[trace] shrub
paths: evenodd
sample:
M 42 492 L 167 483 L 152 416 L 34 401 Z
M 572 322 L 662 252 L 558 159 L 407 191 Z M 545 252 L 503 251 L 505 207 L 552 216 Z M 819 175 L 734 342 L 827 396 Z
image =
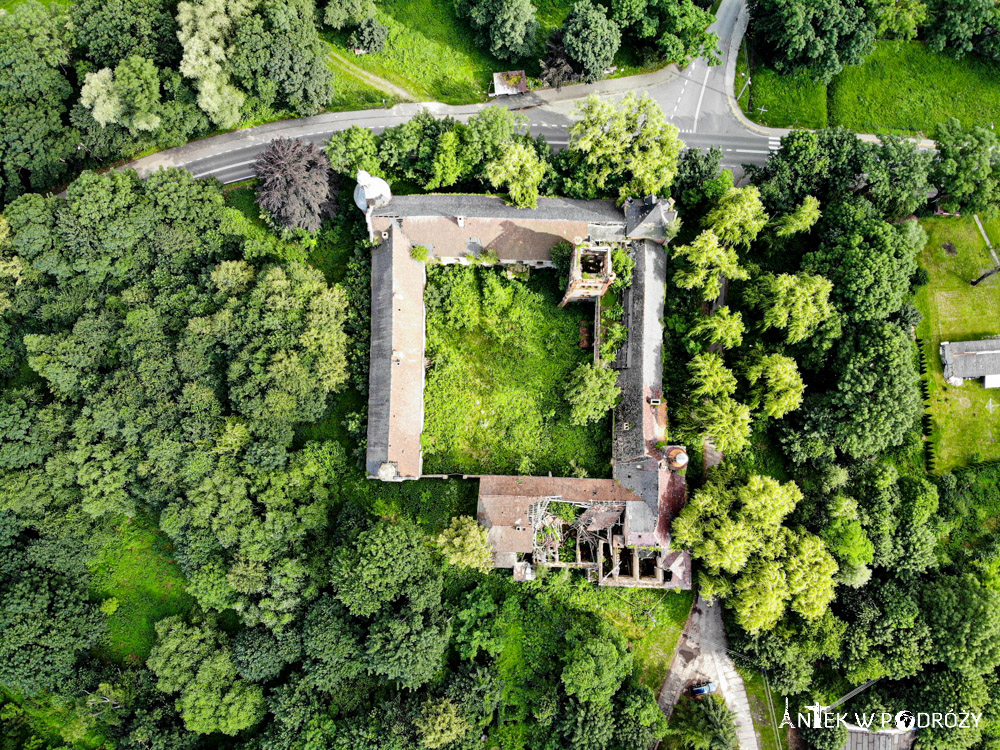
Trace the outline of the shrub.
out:
M 590 364 L 581 364 L 573 373 L 567 385 L 566 397 L 571 406 L 570 420 L 573 424 L 584 425 L 598 420 L 616 405 L 622 393 L 617 383 L 617 375 L 615 371 Z
M 384 50 L 388 39 L 388 28 L 379 22 L 373 17 L 367 17 L 350 36 L 348 40 L 350 47 L 365 50 L 371 53 L 378 53 Z

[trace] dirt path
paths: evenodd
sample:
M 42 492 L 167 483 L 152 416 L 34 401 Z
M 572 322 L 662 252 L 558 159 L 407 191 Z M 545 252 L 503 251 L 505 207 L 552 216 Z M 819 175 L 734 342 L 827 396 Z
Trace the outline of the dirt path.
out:
M 374 88 L 381 90 L 403 101 L 418 101 L 419 97 L 412 92 L 387 80 L 362 69 L 340 54 L 331 49 L 330 56 L 337 61 L 337 64 L 351 74 Z

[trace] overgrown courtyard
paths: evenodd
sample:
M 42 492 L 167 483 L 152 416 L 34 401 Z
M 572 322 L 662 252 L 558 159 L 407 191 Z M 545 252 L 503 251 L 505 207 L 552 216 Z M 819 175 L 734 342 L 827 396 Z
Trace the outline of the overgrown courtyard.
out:
M 572 425 L 566 394 L 566 383 L 574 369 L 592 358 L 592 350 L 580 348 L 581 325 L 593 316 L 593 307 L 577 303 L 558 310 L 560 296 L 554 271 L 533 271 L 529 281 L 508 280 L 499 269 L 462 266 L 428 267 L 427 304 L 427 356 L 430 361 L 425 392 L 425 421 L 422 439 L 426 473 L 502 473 L 609 476 L 610 428 L 607 418 L 585 426 Z

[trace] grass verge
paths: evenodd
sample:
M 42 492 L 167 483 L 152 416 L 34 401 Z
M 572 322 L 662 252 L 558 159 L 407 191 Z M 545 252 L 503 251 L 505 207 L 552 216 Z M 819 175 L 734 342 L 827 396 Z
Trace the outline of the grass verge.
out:
M 772 714 L 772 707 L 768 700 L 768 694 L 763 675 L 759 672 L 745 667 L 736 669 L 743 678 L 746 690 L 755 731 L 758 739 L 760 750 L 784 750 L 788 747 L 787 738 L 781 730 L 775 725 Z M 775 711 L 780 711 L 783 707 L 773 707 Z
M 118 609 L 107 618 L 108 634 L 106 640 L 99 648 L 100 656 L 122 663 L 138 663 L 145 660 L 155 640 L 154 624 L 162 618 L 187 612 L 193 606 L 193 599 L 184 591 L 185 581 L 179 567 L 172 558 L 172 545 L 151 521 L 143 519 L 125 519 L 108 533 L 91 564 L 93 594 L 102 599 L 116 598 L 118 602 Z
M 738 101 L 744 113 L 753 121 L 771 127 L 824 128 L 828 123 L 827 98 L 827 87 L 816 83 L 804 75 L 781 75 L 774 70 L 756 61 L 753 53 L 744 40 L 738 56 L 734 96 L 739 95 Z M 748 74 L 750 78 L 750 85 L 744 88 Z
M 342 67 L 338 65 L 337 61 L 331 58 L 330 66 L 334 76 L 334 97 L 328 104 L 326 111 L 335 112 L 386 107 L 390 107 L 399 102 L 399 99 L 366 83 Z
M 921 255 L 920 263 L 928 272 L 931 281 L 916 294 L 916 303 L 924 317 L 918 329 L 927 365 L 928 413 L 931 418 L 931 439 L 935 457 L 934 471 L 941 473 L 983 460 L 1000 460 L 1000 410 L 990 408 L 988 404 L 1000 402 L 1000 393 L 982 388 L 981 382 L 967 382 L 960 387 L 949 386 L 944 380 L 939 351 L 939 342 L 969 340 L 1000 334 L 1000 276 L 993 276 L 975 288 L 968 283 L 994 264 L 972 217 L 924 219 L 922 223 L 930 238 Z

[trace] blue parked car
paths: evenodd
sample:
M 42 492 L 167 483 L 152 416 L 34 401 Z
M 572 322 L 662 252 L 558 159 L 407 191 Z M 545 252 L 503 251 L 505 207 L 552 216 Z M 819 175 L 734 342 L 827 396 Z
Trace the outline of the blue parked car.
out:
M 691 687 L 691 693 L 693 697 L 699 697 L 713 693 L 716 691 L 716 685 L 712 682 L 707 682 Z

